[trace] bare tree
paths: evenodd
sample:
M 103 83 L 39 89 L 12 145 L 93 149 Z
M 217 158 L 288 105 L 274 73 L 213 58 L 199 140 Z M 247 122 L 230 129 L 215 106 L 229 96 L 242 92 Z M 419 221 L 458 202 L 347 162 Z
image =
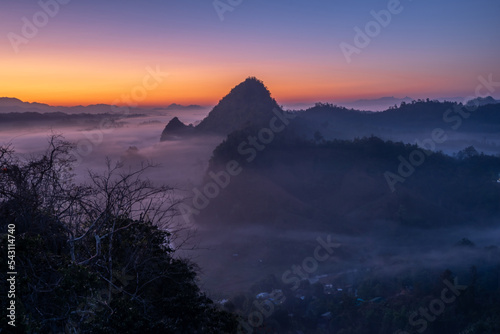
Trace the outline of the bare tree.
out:
M 28 309 L 41 328 L 49 328 L 54 332 L 61 331 L 61 325 L 69 332 L 79 332 L 83 323 L 91 327 L 96 323 L 107 324 L 114 315 L 130 312 L 135 307 L 141 309 L 133 314 L 153 322 L 155 318 L 163 329 L 191 326 L 189 321 L 178 321 L 188 315 L 178 314 L 172 307 L 182 308 L 186 302 L 177 295 L 188 296 L 190 305 L 186 310 L 199 310 L 190 317 L 200 317 L 199 325 L 203 327 L 210 322 L 206 314 L 211 314 L 210 300 L 200 293 L 195 281 L 194 263 L 174 257 L 173 240 L 186 228 L 178 223 L 176 205 L 182 201 L 173 188 L 154 184 L 146 178 L 146 172 L 155 165 L 146 162 L 136 170 L 126 169 L 123 163 L 106 160 L 106 170 L 101 173 L 89 171 L 86 184 L 74 184 L 73 161 L 70 154 L 72 144 L 63 140 L 62 136 L 52 135 L 49 140 L 48 149 L 42 153 L 24 158 L 15 154 L 10 146 L 0 148 L 0 216 L 2 224 L 15 223 L 21 240 L 40 248 L 20 258 L 21 268 L 31 279 L 26 288 L 27 294 L 24 299 Z M 163 289 L 165 284 L 171 284 L 172 291 Z M 67 286 L 83 285 L 67 291 Z M 65 296 L 59 302 L 53 295 Z M 113 325 L 120 326 L 118 319 Z

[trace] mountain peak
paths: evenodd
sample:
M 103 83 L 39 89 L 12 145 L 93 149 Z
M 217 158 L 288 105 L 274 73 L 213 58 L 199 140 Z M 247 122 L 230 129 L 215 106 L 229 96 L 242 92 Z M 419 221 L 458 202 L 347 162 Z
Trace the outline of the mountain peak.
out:
M 267 89 L 265 85 L 262 80 L 258 79 L 259 78 L 252 76 L 250 76 L 246 78 L 240 85 L 244 84 L 251 85 L 257 85 Z
M 194 128 L 190 125 L 186 125 L 180 121 L 178 117 L 173 117 L 175 118 L 171 119 L 164 129 L 161 136 L 161 141 L 172 140 L 174 140 L 187 135 L 190 134 L 193 129 Z
M 0 105 L 4 106 L 21 105 L 24 103 L 24 102 L 19 99 L 10 97 L 0 97 Z
M 263 82 L 255 77 L 249 77 L 232 89 L 228 96 L 232 94 L 250 94 L 259 95 L 262 97 L 272 97 L 270 92 Z
M 174 117 L 167 125 L 167 127 L 169 126 L 170 128 L 175 129 L 182 127 L 185 127 L 186 125 L 180 121 L 178 117 Z
M 273 109 L 281 110 L 277 103 L 271 96 L 270 92 L 261 80 L 254 77 L 250 77 L 233 88 L 228 95 L 221 99 L 218 105 L 214 107 L 207 117 L 195 128 L 203 132 L 209 132 L 218 133 L 226 135 L 234 131 L 242 128 L 248 125 L 263 125 L 268 123 L 273 116 Z

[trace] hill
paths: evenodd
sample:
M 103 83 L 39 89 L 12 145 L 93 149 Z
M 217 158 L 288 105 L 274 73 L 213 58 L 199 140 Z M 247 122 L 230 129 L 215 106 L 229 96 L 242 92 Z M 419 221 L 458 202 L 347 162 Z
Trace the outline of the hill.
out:
M 262 81 L 252 77 L 250 77 L 232 89 L 230 93 L 223 98 L 213 109 L 205 119 L 196 127 L 199 132 L 209 132 L 221 134 L 228 134 L 245 126 L 250 124 L 258 126 L 268 124 L 270 119 L 274 116 L 273 109 L 281 110 L 278 104 L 271 96 L 271 94 Z
M 292 228 L 306 225 L 312 228 L 335 230 L 339 232 L 357 232 L 370 229 L 374 221 L 393 221 L 401 225 L 421 228 L 440 227 L 470 223 L 482 224 L 500 213 L 500 185 L 496 182 L 500 169 L 500 158 L 478 154 L 472 150 L 464 150 L 457 159 L 444 154 L 421 150 L 418 146 L 394 142 L 386 142 L 376 137 L 369 137 L 352 141 L 338 140 L 317 143 L 294 138 L 289 134 L 278 138 L 259 153 L 254 161 L 249 162 L 238 151 L 239 144 L 248 139 L 248 132 L 234 132 L 215 150 L 210 169 L 212 173 L 217 173 L 231 160 L 237 161 L 244 170 L 241 175 L 233 179 L 220 195 L 211 201 L 200 217 L 203 221 L 230 224 L 253 224 L 264 221 L 271 226 Z M 424 161 L 416 167 L 409 163 L 415 156 L 415 151 Z M 211 181 L 207 174 L 207 182 Z
M 212 110 L 194 129 L 194 134 L 213 134 L 226 135 L 236 130 L 239 130 L 247 126 L 266 126 L 275 115 L 274 111 L 282 112 L 281 108 L 271 96 L 271 94 L 263 82 L 253 77 L 249 77 L 243 82 L 234 87 Z M 167 140 L 172 136 L 176 137 L 179 133 L 178 128 L 182 126 L 176 121 L 172 124 L 168 124 L 162 133 L 161 140 Z
M 467 102 L 467 106 L 481 106 L 491 104 L 496 104 L 500 103 L 500 101 L 499 100 L 495 100 L 493 97 L 489 96 L 487 97 L 481 98 L 483 97 L 478 97 Z
M 178 117 L 174 117 L 167 125 L 163 131 L 161 137 L 161 141 L 174 140 L 192 134 L 194 129 L 191 125 L 187 126 L 178 119 Z

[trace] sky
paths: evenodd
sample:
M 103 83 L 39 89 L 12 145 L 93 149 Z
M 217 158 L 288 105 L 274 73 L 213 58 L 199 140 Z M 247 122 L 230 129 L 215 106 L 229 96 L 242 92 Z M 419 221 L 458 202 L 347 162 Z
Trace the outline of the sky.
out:
M 131 104 L 162 106 L 172 103 L 214 105 L 237 84 L 252 75 L 263 81 L 280 104 L 307 102 L 334 102 L 386 96 L 421 98 L 436 98 L 474 95 L 481 76 L 500 83 L 500 1 L 496 0 L 384 0 L 331 0 L 327 1 L 313 0 L 157 0 L 143 1 L 121 0 L 1 0 L 0 8 L 0 96 L 19 98 L 24 101 L 48 103 L 52 105 Z M 486 95 L 500 96 L 500 84 Z M 152 71 L 162 73 L 160 77 L 151 75 Z

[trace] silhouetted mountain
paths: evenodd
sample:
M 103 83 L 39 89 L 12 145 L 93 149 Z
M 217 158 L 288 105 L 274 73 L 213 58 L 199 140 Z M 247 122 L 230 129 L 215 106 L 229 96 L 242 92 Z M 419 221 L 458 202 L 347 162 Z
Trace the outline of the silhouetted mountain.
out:
M 404 101 L 405 102 L 411 102 L 412 100 L 413 99 L 407 96 L 403 98 L 396 98 L 393 96 L 389 97 L 383 97 L 375 99 L 361 99 L 354 102 L 359 103 L 371 104 L 376 103 L 399 103 Z
M 85 106 L 80 105 L 67 107 L 68 106 L 53 106 L 46 104 L 34 102 L 31 103 L 22 101 L 16 98 L 9 98 L 5 97 L 0 99 L 0 114 L 13 113 L 24 113 L 28 112 L 45 113 L 55 113 L 59 112 L 67 114 L 104 114 L 108 113 L 119 114 L 117 113 L 133 110 L 134 113 L 141 112 L 146 108 L 115 108 L 114 106 L 106 104 L 96 104 Z
M 386 103 L 401 100 L 400 106 L 393 106 L 381 112 L 362 111 L 325 103 L 316 103 L 314 107 L 297 112 L 295 120 L 288 125 L 288 129 L 300 138 L 319 142 L 337 139 L 351 139 L 374 135 L 386 140 L 401 141 L 408 143 L 427 142 L 435 129 L 443 129 L 446 133 L 446 141 L 434 146 L 436 150 L 442 150 L 450 154 L 472 144 L 480 151 L 492 154 L 498 154 L 496 134 L 500 133 L 500 104 L 491 104 L 493 98 L 479 99 L 482 105 L 472 111 L 470 106 L 448 101 L 442 102 L 430 99 L 406 102 L 409 98 L 399 99 L 390 97 L 374 100 Z M 269 126 L 269 122 L 275 115 L 272 110 L 283 112 L 263 83 L 255 78 L 249 78 L 232 89 L 194 130 L 194 134 L 210 133 L 226 135 L 244 128 L 258 130 Z M 168 128 L 162 134 L 162 140 L 167 140 Z M 178 138 L 182 132 L 177 131 L 172 138 Z M 478 132 L 484 135 L 478 138 Z M 367 102 L 371 100 L 361 100 Z
M 117 108 L 116 110 L 113 106 L 106 104 L 92 104 L 94 105 L 82 106 L 82 105 L 70 107 L 56 107 L 54 108 L 61 109 L 65 112 L 70 113 L 91 113 L 95 114 L 110 113 L 117 113 Z
M 495 100 L 492 96 L 488 96 L 488 97 L 481 98 L 483 97 L 478 97 L 467 102 L 467 106 L 482 106 L 490 104 L 496 104 L 500 103 L 500 101 L 499 100 Z
M 298 117 L 289 125 L 301 136 L 310 140 L 321 137 L 326 140 L 339 139 L 352 139 L 359 137 L 374 135 L 388 139 L 413 143 L 417 140 L 421 141 L 430 137 L 433 130 L 438 128 L 456 136 L 450 140 L 450 135 L 445 144 L 449 148 L 455 146 L 454 140 L 460 140 L 459 135 L 466 140 L 479 140 L 482 144 L 491 146 L 488 151 L 493 153 L 496 140 L 492 137 L 500 132 L 500 104 L 488 104 L 474 109 L 455 102 L 443 102 L 427 100 L 420 100 L 409 103 L 403 102 L 400 107 L 388 109 L 381 112 L 364 112 L 328 104 L 317 103 L 314 107 L 298 113 Z M 461 143 L 458 149 L 466 147 Z M 487 135 L 491 142 L 485 141 Z M 478 132 L 484 135 L 478 138 Z M 443 146 L 436 149 L 444 149 Z
M 247 140 L 249 133 L 242 131 L 232 133 L 214 152 L 209 171 L 216 173 L 222 170 L 228 161 L 236 161 L 243 167 L 241 176 L 232 178 L 230 183 L 218 197 L 210 201 L 210 205 L 200 217 L 205 222 L 240 224 L 254 224 L 264 221 L 273 226 L 293 228 L 306 225 L 313 229 L 327 228 L 341 232 L 366 230 L 377 220 L 393 221 L 406 226 L 430 228 L 474 222 L 480 224 L 500 214 L 500 186 L 496 181 L 500 167 L 500 157 L 466 153 L 471 149 L 465 149 L 458 159 L 439 153 L 426 152 L 414 145 L 384 141 L 376 137 L 363 138 L 352 141 L 343 140 L 325 141 L 318 143 L 285 136 L 286 131 L 277 135 L 276 139 L 263 150 L 255 153 L 255 160 L 250 160 L 250 153 L 241 155 L 239 145 Z M 424 161 L 418 168 L 409 163 L 417 151 Z M 210 182 L 212 177 L 209 173 L 205 182 Z
M 23 113 L 27 112 L 50 113 L 62 112 L 68 114 L 101 114 L 115 112 L 112 107 L 112 106 L 104 104 L 100 104 L 84 106 L 74 106 L 70 107 L 60 106 L 52 106 L 45 104 L 33 102 L 35 103 L 24 102 L 20 100 L 12 98 L 2 98 L 0 101 L 0 113 Z
M 300 225 L 307 221 L 324 226 L 334 217 L 344 228 L 367 219 L 398 220 L 405 224 L 426 227 L 438 222 L 442 225 L 461 223 L 498 214 L 500 193 L 496 180 L 500 167 L 500 158 L 480 155 L 469 155 L 464 151 L 453 158 L 440 152 L 421 153 L 427 162 L 414 175 L 398 184 L 398 191 L 392 193 L 386 176 L 388 172 L 401 170 L 399 157 L 410 157 L 418 148 L 415 144 L 416 132 L 424 133 L 428 149 L 438 151 L 444 142 L 451 143 L 451 134 L 471 134 L 477 138 L 477 133 L 490 134 L 500 133 L 500 105 L 487 105 L 479 107 L 473 112 L 460 103 L 432 101 L 428 99 L 402 103 L 400 107 L 391 108 L 382 112 L 364 112 L 328 104 L 318 103 L 312 108 L 302 112 L 262 150 L 250 144 L 249 138 L 256 138 L 261 127 L 250 126 L 231 132 L 223 143 L 215 149 L 211 166 L 213 172 L 220 170 L 227 162 L 233 160 L 244 166 L 245 177 L 235 179 L 220 197 L 211 202 L 211 208 L 204 210 L 204 219 L 211 220 L 247 222 L 270 221 L 276 216 L 276 225 Z M 466 201 L 471 187 L 477 189 L 476 198 L 485 197 L 458 209 L 455 205 Z M 411 144 L 382 140 L 371 135 L 402 137 L 407 135 Z M 428 144 L 437 128 L 445 139 Z M 223 211 L 218 205 L 219 200 L 221 205 L 234 202 L 235 209 Z M 428 188 L 430 184 L 439 186 L 439 190 Z M 232 93 L 240 93 L 236 88 Z
M 204 107 L 197 105 L 186 105 L 186 106 L 174 103 L 165 108 L 132 107 L 117 107 L 107 104 L 94 104 L 85 106 L 81 105 L 75 106 L 54 106 L 46 104 L 34 102 L 25 102 L 17 98 L 3 97 L 0 100 L 0 114 L 33 112 L 40 113 L 49 113 L 62 112 L 68 114 L 102 114 L 111 113 L 115 114 L 124 113 L 129 114 L 130 112 L 137 113 L 150 112 L 153 114 L 159 111 L 188 111 L 203 110 Z
M 178 118 L 179 117 L 174 117 L 167 125 L 164 129 L 161 136 L 161 141 L 172 140 L 179 139 L 179 138 L 193 133 L 194 128 L 190 125 L 188 126 L 181 122 Z
M 196 110 L 203 109 L 203 107 L 199 105 L 188 105 L 186 106 L 174 103 L 172 103 L 166 108 L 164 109 L 169 111 L 176 110 Z
M 443 102 L 455 102 L 460 103 L 464 102 L 464 97 L 457 96 L 453 97 L 441 97 L 434 99 Z
M 403 98 L 397 98 L 392 96 L 390 97 L 383 97 L 375 99 L 362 99 L 349 103 L 345 103 L 341 105 L 345 105 L 344 106 L 362 110 L 379 111 L 385 110 L 395 105 L 399 106 L 403 102 L 410 103 L 413 99 L 407 96 Z
M 283 112 L 279 105 L 271 96 L 270 92 L 261 81 L 253 77 L 250 77 L 232 89 L 229 94 L 222 98 L 205 119 L 203 119 L 195 128 L 185 125 L 176 118 L 172 119 L 162 133 L 160 141 L 178 139 L 183 136 L 195 134 L 216 134 L 227 135 L 235 131 L 250 127 L 261 128 L 269 125 L 270 120 L 276 116 L 275 112 Z
M 0 100 L 0 113 L 17 112 L 57 112 L 53 107 L 46 104 L 38 103 L 34 102 L 34 103 L 25 102 L 20 100 L 16 98 L 2 97 Z
M 16 98 L 3 97 L 1 98 L 0 99 L 0 106 L 18 106 L 23 105 L 26 103 Z
M 209 114 L 196 128 L 197 131 L 208 133 L 214 133 L 226 135 L 234 131 L 250 125 L 263 126 L 269 123 L 273 116 L 273 110 L 281 110 L 278 104 L 271 96 L 269 91 L 261 81 L 252 76 L 232 89 L 230 93 L 221 100 L 213 109 Z

